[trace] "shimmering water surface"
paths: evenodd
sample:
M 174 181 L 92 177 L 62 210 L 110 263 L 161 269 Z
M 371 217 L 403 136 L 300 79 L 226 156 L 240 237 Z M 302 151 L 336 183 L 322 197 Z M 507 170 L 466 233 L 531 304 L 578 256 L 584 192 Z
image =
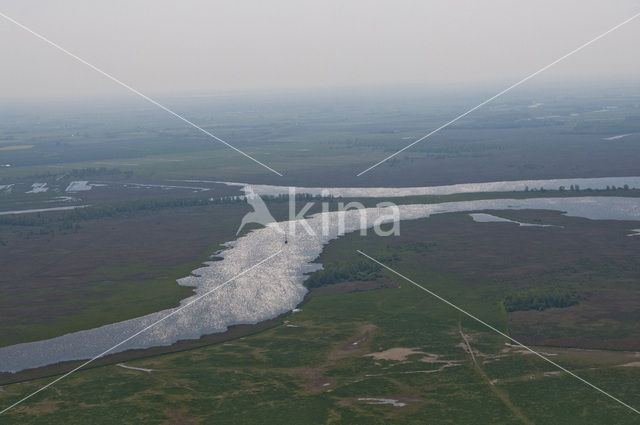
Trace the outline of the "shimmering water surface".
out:
M 285 245 L 283 236 L 274 224 L 251 232 L 227 245 L 227 249 L 218 254 L 225 260 L 212 262 L 194 271 L 194 275 L 181 279 L 177 283 L 196 287 L 196 295 L 182 301 L 182 305 L 228 280 L 281 249 L 282 253 L 233 281 L 224 287 L 190 306 L 153 328 L 118 347 L 114 352 L 135 348 L 169 345 L 179 340 L 198 338 L 202 335 L 225 331 L 229 325 L 255 323 L 269 319 L 291 310 L 299 304 L 307 291 L 303 284 L 304 274 L 320 267 L 312 263 L 320 254 L 325 244 L 339 236 L 339 215 L 344 214 L 344 233 L 361 229 L 360 212 L 350 211 L 345 213 L 333 212 L 318 214 L 306 220 L 318 236 L 309 236 L 299 225 L 297 234 L 289 234 Z M 0 370 L 13 372 L 68 360 L 89 359 L 99 354 L 174 310 L 169 309 L 137 318 L 46 340 L 21 344 L 0 348 Z M 402 220 L 419 219 L 436 213 L 506 209 L 545 209 L 565 211 L 568 215 L 596 219 L 640 220 L 640 198 L 582 197 L 578 198 L 527 199 L 519 200 L 484 200 L 424 205 L 403 205 L 399 207 Z M 367 211 L 365 228 L 371 227 L 377 219 L 389 216 L 389 209 L 371 207 Z M 322 235 L 323 222 L 328 223 L 328 234 Z M 540 231 L 563 231 L 558 228 L 541 228 Z
M 560 227 L 546 224 L 540 224 L 526 223 L 520 222 L 489 214 L 483 213 L 473 213 L 469 214 L 475 222 L 486 223 L 492 223 L 496 222 L 503 223 L 510 223 L 517 224 L 524 227 Z
M 0 211 L 0 215 L 7 215 L 26 214 L 37 213 L 41 212 L 62 211 L 72 210 L 74 209 L 87 207 L 84 205 L 81 206 L 76 206 L 54 207 L 50 208 L 32 209 L 21 210 L 5 211 Z
M 561 186 L 567 190 L 576 185 L 581 189 L 605 189 L 609 187 L 622 187 L 626 185 L 630 188 L 640 188 L 640 177 L 613 177 L 535 180 L 507 181 L 476 183 L 470 183 L 440 186 L 393 188 L 310 188 L 300 187 L 295 188 L 296 193 L 305 193 L 313 195 L 329 195 L 337 197 L 382 197 L 386 198 L 395 197 L 431 195 L 444 195 L 462 193 L 523 191 L 527 189 L 534 190 L 542 188 L 546 190 L 558 190 Z M 258 194 L 275 196 L 289 193 L 289 187 L 283 186 L 261 185 L 249 185 Z M 218 182 L 233 186 L 249 187 L 246 183 Z

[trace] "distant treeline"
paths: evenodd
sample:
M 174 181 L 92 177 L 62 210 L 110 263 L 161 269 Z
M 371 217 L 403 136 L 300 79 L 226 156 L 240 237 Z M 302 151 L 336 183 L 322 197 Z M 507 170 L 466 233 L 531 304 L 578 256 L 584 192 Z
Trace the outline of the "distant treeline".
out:
M 39 214 L 36 216 L 32 214 L 17 214 L 15 215 L 6 215 L 0 216 L 0 225 L 17 226 L 39 226 L 45 224 L 44 220 Z
M 130 171 L 123 171 L 118 168 L 111 168 L 101 167 L 97 168 L 93 167 L 87 167 L 89 168 L 75 169 L 71 170 L 66 176 L 74 178 L 86 178 L 100 176 L 117 176 L 130 177 L 133 173 Z
M 228 196 L 219 198 L 187 198 L 144 200 L 124 201 L 105 204 L 99 204 L 67 211 L 57 216 L 44 215 L 40 213 L 34 214 L 21 214 L 0 216 L 0 225 L 31 226 L 43 226 L 54 222 L 61 223 L 63 227 L 69 227 L 69 224 L 92 219 L 125 217 L 140 213 L 157 211 L 170 208 L 188 207 L 246 202 L 236 196 Z
M 217 198 L 189 198 L 159 199 L 141 200 L 117 202 L 106 204 L 95 205 L 70 211 L 59 218 L 60 221 L 81 221 L 102 218 L 107 218 L 129 216 L 142 212 L 151 212 L 165 209 L 187 207 L 234 203 L 240 203 L 244 201 L 236 196 L 229 196 Z
M 629 185 L 626 184 L 617 188 L 615 185 L 607 185 L 605 189 L 592 189 L 588 188 L 583 190 L 590 191 L 613 191 L 622 190 L 627 191 L 631 189 Z M 572 185 L 568 189 L 564 186 L 559 186 L 558 192 L 563 192 L 568 190 L 578 192 L 581 190 L 579 185 Z M 537 188 L 529 188 L 529 186 L 525 186 L 524 192 L 535 191 L 539 191 L 544 192 L 548 190 L 543 187 Z
M 305 285 L 310 288 L 314 288 L 318 287 L 342 282 L 355 281 L 366 281 L 375 279 L 381 276 L 380 269 L 382 268 L 377 264 L 373 262 L 365 260 L 361 260 L 356 262 L 342 263 L 333 264 L 321 270 L 315 272 L 305 281 Z
M 574 293 L 565 289 L 555 289 L 549 290 L 532 288 L 524 291 L 520 291 L 509 295 L 505 298 L 503 303 L 507 312 L 534 310 L 542 311 L 548 308 L 562 308 L 577 304 L 580 298 Z
M 69 228 L 70 224 L 93 219 L 126 217 L 141 213 L 157 211 L 165 209 L 211 205 L 245 203 L 245 199 L 239 196 L 226 196 L 213 198 L 181 198 L 122 201 L 105 204 L 99 204 L 67 211 L 55 216 L 40 213 L 34 214 L 21 214 L 0 216 L 0 225 L 27 226 L 44 226 L 56 222 L 61 224 L 63 228 Z M 289 198 L 287 194 L 277 196 L 261 196 L 267 202 L 286 202 Z M 296 200 L 304 201 L 322 199 L 332 199 L 303 194 L 296 195 Z
M 130 171 L 124 171 L 118 168 L 96 167 L 86 167 L 88 168 L 74 169 L 63 174 L 52 172 L 33 174 L 20 178 L 21 181 L 44 180 L 56 178 L 60 177 L 74 179 L 88 179 L 98 177 L 123 178 L 129 178 L 134 174 Z M 15 179 L 10 180 L 6 178 L 4 180 L 8 183 L 15 183 Z
M 331 195 L 328 196 L 314 195 L 303 193 L 301 194 L 296 194 L 294 198 L 298 201 L 318 201 L 316 200 L 331 201 L 337 198 Z M 289 194 L 280 194 L 278 195 L 260 195 L 261 199 L 266 202 L 289 202 Z

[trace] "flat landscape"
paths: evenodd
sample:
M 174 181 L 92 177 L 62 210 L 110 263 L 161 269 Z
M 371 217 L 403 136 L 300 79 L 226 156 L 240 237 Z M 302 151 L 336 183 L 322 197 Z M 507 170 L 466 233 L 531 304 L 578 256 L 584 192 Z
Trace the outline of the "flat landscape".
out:
M 423 219 L 402 221 L 398 236 L 350 233 L 329 242 L 315 261 L 323 266 L 302 282 L 310 290 L 297 309 L 262 322 L 233 325 L 228 331 L 166 345 L 105 355 L 4 413 L 0 421 L 19 424 L 118 423 L 189 424 L 204 423 L 307 423 L 311 424 L 410 423 L 575 424 L 636 423 L 636 413 L 571 375 L 568 370 L 631 406 L 640 406 L 640 306 L 637 221 L 585 219 L 553 210 L 510 209 L 438 214 Z M 614 96 L 573 94 L 566 98 L 552 98 L 534 109 L 531 93 L 495 104 L 361 177 L 355 176 L 481 95 L 467 95 L 433 107 L 438 96 L 317 95 L 309 101 L 296 96 L 259 98 L 250 106 L 238 99 L 168 99 L 197 122 L 283 173 L 281 178 L 153 109 L 135 108 L 127 102 L 106 105 L 101 114 L 73 103 L 54 110 L 3 105 L 10 118 L 0 124 L 0 170 L 0 348 L 43 340 L 132 319 L 178 306 L 196 290 L 176 283 L 207 262 L 217 267 L 251 206 L 239 186 L 226 186 L 219 181 L 305 187 L 405 187 L 532 179 L 640 176 L 640 106 L 634 91 Z M 536 186 L 516 191 L 380 198 L 297 197 L 297 213 L 307 201 L 316 203 L 302 215 L 338 210 L 340 203 L 357 202 L 369 208 L 385 200 L 404 205 L 480 200 L 543 198 L 587 198 L 606 206 L 610 198 L 639 198 L 640 188 L 624 186 L 595 189 L 571 186 L 541 190 Z M 3 409 L 84 363 L 73 361 L 0 375 L 0 401 Z M 360 255 L 359 249 L 566 369 L 557 367 Z M 276 222 L 290 219 L 289 197 L 262 197 Z M 475 222 L 470 212 L 493 215 L 513 222 Z M 240 235 L 262 227 L 251 223 Z M 37 127 L 27 125 L 43 115 Z M 26 212 L 68 207 L 75 209 Z
M 635 423 L 635 415 L 568 375 L 392 274 L 382 271 L 372 282 L 344 282 L 313 289 L 310 298 L 295 312 L 285 316 L 263 332 L 173 354 L 154 355 L 124 364 L 112 364 L 77 373 L 55 385 L 30 406 L 17 407 L 8 418 L 19 423 L 63 423 L 86 420 L 98 423 L 126 422 L 243 423 L 389 423 L 423 423 L 426 416 L 439 423 L 477 422 L 482 423 Z M 350 234 L 332 243 L 319 259 L 327 269 L 362 259 L 354 250 L 366 248 L 367 253 L 378 258 L 390 258 L 393 268 L 532 347 L 575 373 L 632 404 L 638 402 L 638 352 L 640 342 L 633 276 L 638 274 L 634 253 L 640 240 L 626 235 L 633 222 L 609 222 L 571 218 L 549 211 L 507 211 L 496 215 L 522 221 L 555 224 L 558 228 L 522 227 L 508 223 L 474 223 L 468 214 L 445 214 L 422 220 L 403 222 L 403 235 L 391 242 L 383 237 Z M 506 294 L 533 288 L 565 288 L 579 294 L 579 302 L 569 307 L 507 313 L 503 304 Z M 15 398 L 38 388 L 40 380 L 5 386 L 2 398 Z
M 285 95 L 256 96 L 250 104 L 237 98 L 167 99 L 167 105 L 184 111 L 195 122 L 284 175 L 278 176 L 163 112 L 136 102 L 105 102 L 100 115 L 86 105 L 75 103 L 44 105 L 5 105 L 16 119 L 0 122 L 3 137 L 0 146 L 33 145 L 30 149 L 3 151 L 0 158 L 13 167 L 0 169 L 0 184 L 17 183 L 17 177 L 29 184 L 48 176 L 56 178 L 75 169 L 94 168 L 116 169 L 141 179 L 198 179 L 312 187 L 407 187 L 490 181 L 582 177 L 637 176 L 638 139 L 640 130 L 640 111 L 636 94 L 637 86 L 624 86 L 608 89 L 591 89 L 586 94 L 579 88 L 564 88 L 565 98 L 556 97 L 553 89 L 529 90 L 511 98 L 498 101 L 437 134 L 358 178 L 357 174 L 445 122 L 461 110 L 483 100 L 491 90 L 452 95 L 445 92 L 403 91 L 393 94 L 353 90 L 345 93 L 327 92 Z M 531 109 L 532 98 L 549 98 L 543 105 Z M 42 121 L 43 111 L 56 110 Z M 624 134 L 629 136 L 612 140 L 606 139 Z M 39 121 L 36 131 L 29 124 Z

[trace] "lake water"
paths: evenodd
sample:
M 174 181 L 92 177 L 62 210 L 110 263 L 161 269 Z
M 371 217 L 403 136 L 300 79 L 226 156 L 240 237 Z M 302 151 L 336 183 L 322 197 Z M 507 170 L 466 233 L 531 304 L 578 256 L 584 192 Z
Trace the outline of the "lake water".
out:
M 462 193 L 523 191 L 527 188 L 532 189 L 558 190 L 562 185 L 568 190 L 573 185 L 578 185 L 581 189 L 604 189 L 611 186 L 620 187 L 627 185 L 631 188 L 640 188 L 640 177 L 612 177 L 534 180 L 507 181 L 476 183 L 470 183 L 440 186 L 393 188 L 316 188 L 295 187 L 296 193 L 304 193 L 314 195 L 330 195 L 336 197 L 385 197 L 383 198 L 429 195 L 445 195 Z M 285 186 L 259 185 L 249 185 L 245 183 L 225 182 L 216 182 L 234 186 L 245 187 L 249 186 L 260 195 L 270 195 L 275 196 L 289 193 L 289 187 Z
M 559 226 L 544 224 L 538 224 L 526 223 L 520 222 L 489 214 L 483 213 L 473 213 L 469 214 L 475 222 L 486 223 L 492 223 L 496 222 L 503 223 L 510 223 L 517 224 L 523 227 L 557 227 Z
M 202 335 L 225 331 L 231 325 L 257 323 L 277 316 L 293 309 L 301 302 L 307 290 L 303 285 L 305 274 L 320 267 L 314 261 L 320 254 L 325 244 L 339 236 L 338 215 L 344 214 L 344 233 L 361 229 L 359 211 L 349 211 L 344 213 L 333 212 L 318 214 L 306 220 L 319 236 L 324 222 L 329 223 L 327 236 L 309 237 L 299 225 L 297 235 L 289 234 L 287 245 L 275 224 L 254 231 L 227 244 L 227 249 L 218 254 L 225 260 L 212 262 L 194 271 L 194 275 L 178 280 L 179 285 L 195 286 L 196 295 L 182 301 L 181 305 L 223 283 L 281 249 L 282 253 L 233 281 L 221 289 L 186 308 L 160 324 L 119 347 L 114 352 L 135 348 L 169 345 L 179 340 L 198 338 Z M 68 360 L 76 360 L 92 358 L 173 311 L 169 309 L 134 319 L 73 333 L 50 339 L 0 348 L 0 371 L 13 372 Z M 640 220 L 640 198 L 582 197 L 572 198 L 483 200 L 423 205 L 399 205 L 401 220 L 424 218 L 437 213 L 488 210 L 519 209 L 544 209 L 565 211 L 568 215 L 596 219 Z M 370 227 L 378 218 L 388 216 L 389 210 L 371 207 L 367 212 L 367 222 L 364 227 Z M 540 231 L 563 231 L 557 228 L 541 228 Z
M 37 209 L 16 210 L 12 211 L 0 211 L 0 215 L 6 215 L 27 214 L 43 212 L 64 211 L 71 210 L 79 208 L 83 208 L 87 205 L 82 205 L 80 206 L 73 206 L 57 207 Z

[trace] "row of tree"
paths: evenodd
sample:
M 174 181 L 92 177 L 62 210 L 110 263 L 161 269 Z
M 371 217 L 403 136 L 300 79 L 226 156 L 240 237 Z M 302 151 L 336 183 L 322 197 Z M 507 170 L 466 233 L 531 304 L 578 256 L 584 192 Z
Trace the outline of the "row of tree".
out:
M 245 199 L 240 196 L 225 196 L 213 198 L 184 198 L 137 200 L 99 204 L 72 210 L 52 216 L 40 214 L 21 214 L 0 216 L 0 225 L 27 226 L 43 226 L 56 222 L 61 223 L 63 228 L 71 228 L 69 224 L 92 219 L 125 217 L 140 213 L 157 211 L 164 209 L 210 205 L 246 203 Z M 332 197 L 323 197 L 306 194 L 298 194 L 294 197 L 299 201 L 324 200 L 332 200 Z M 285 202 L 289 200 L 289 195 L 280 195 L 276 196 L 261 196 L 267 202 Z
M 118 168 L 96 167 L 86 167 L 88 168 L 76 169 L 72 169 L 67 175 L 67 177 L 76 178 L 85 178 L 103 176 L 108 176 L 129 177 L 134 174 L 130 171 L 123 171 Z
M 295 199 L 298 201 L 331 201 L 337 198 L 331 195 L 326 196 L 315 195 L 304 193 L 300 193 L 295 195 Z M 288 202 L 290 197 L 289 194 L 280 194 L 278 195 L 260 195 L 261 199 L 266 202 Z
M 569 190 L 572 191 L 580 191 L 580 189 L 579 185 L 575 185 L 571 184 Z M 566 190 L 565 186 L 559 186 L 558 190 L 561 191 L 561 192 Z
M 315 272 L 304 282 L 307 287 L 312 288 L 343 282 L 354 281 L 364 281 L 376 279 L 381 276 L 380 271 L 380 266 L 373 262 L 365 260 L 361 260 L 356 262 L 342 263 L 333 264 Z
M 61 175 L 59 172 L 49 172 L 33 174 L 24 177 L 20 179 L 21 181 L 48 180 L 59 178 L 80 179 L 86 179 L 102 177 L 115 178 L 119 179 L 130 178 L 134 174 L 130 171 L 124 171 L 118 168 L 96 167 L 86 167 L 88 168 L 73 169 Z M 4 181 L 5 179 L 0 180 L 0 184 L 7 183 L 5 184 L 15 183 L 15 179 Z
M 513 293 L 506 296 L 503 302 L 506 312 L 534 310 L 542 311 L 548 308 L 562 308 L 577 304 L 580 298 L 573 292 L 566 289 L 554 289 L 550 290 L 542 289 L 533 288 Z
M 188 207 L 246 202 L 236 195 L 217 198 L 187 198 L 159 199 L 124 201 L 82 207 L 54 215 L 43 214 L 39 213 L 33 214 L 20 214 L 0 216 L 0 225 L 29 226 L 42 226 L 56 222 L 67 228 L 73 223 L 92 219 L 126 217 L 140 213 L 151 212 L 171 208 Z
M 615 185 L 607 185 L 605 189 L 596 189 L 594 191 L 603 190 L 609 191 L 614 190 L 630 190 L 630 185 L 626 184 L 617 188 Z M 574 185 L 572 184 L 568 189 L 564 186 L 559 186 L 558 191 L 562 192 L 567 190 L 572 191 L 581 191 L 580 186 L 576 184 Z M 525 186 L 524 191 L 526 192 L 533 191 L 533 192 L 537 191 L 544 192 L 548 190 L 543 187 L 537 188 L 529 188 L 529 186 Z M 594 189 L 586 188 L 588 189 L 583 189 L 589 191 L 593 191 Z

